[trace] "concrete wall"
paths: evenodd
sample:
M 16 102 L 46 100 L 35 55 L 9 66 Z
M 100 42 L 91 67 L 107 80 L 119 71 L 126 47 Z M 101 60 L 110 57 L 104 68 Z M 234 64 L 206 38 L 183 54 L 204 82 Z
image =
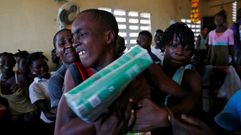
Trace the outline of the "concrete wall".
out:
M 49 58 L 52 47 L 52 39 L 54 34 L 58 29 L 58 25 L 56 20 L 58 9 L 61 5 L 53 0 L 1 0 L 0 9 L 0 42 L 1 40 L 0 48 L 1 52 L 5 51 L 14 53 L 18 51 L 16 49 L 27 50 L 31 52 L 36 51 L 43 51 Z M 74 2 L 78 3 L 81 9 L 91 8 L 106 7 L 122 9 L 135 11 L 139 11 L 150 12 L 152 17 L 152 29 L 153 33 L 158 27 L 163 29 L 168 26 L 171 19 L 176 19 L 178 16 L 177 11 L 176 4 L 175 0 L 100 0 L 93 0 L 89 1 L 85 0 L 75 0 Z
M 19 49 L 23 50 L 27 50 L 31 52 L 36 51 L 43 51 L 47 57 L 50 57 L 50 52 L 52 49 L 52 39 L 54 34 L 58 29 L 58 25 L 56 20 L 58 9 L 62 4 L 57 3 L 53 0 L 0 0 L 0 19 L 1 17 L 0 26 L 0 52 L 6 51 L 15 53 Z M 164 29 L 168 27 L 171 20 L 175 20 L 180 21 L 181 18 L 189 18 L 191 6 L 190 4 L 191 0 L 71 0 L 78 4 L 82 10 L 87 8 L 91 8 L 106 7 L 117 9 L 124 9 L 129 11 L 133 11 L 150 12 L 152 19 L 152 32 L 159 28 Z M 217 7 L 211 7 L 207 6 L 208 0 L 200 0 L 201 7 L 201 16 L 208 16 L 213 15 L 221 8 Z M 223 7 L 230 11 L 228 14 L 230 18 L 231 10 L 229 5 Z M 50 61 L 50 66 L 52 66 Z

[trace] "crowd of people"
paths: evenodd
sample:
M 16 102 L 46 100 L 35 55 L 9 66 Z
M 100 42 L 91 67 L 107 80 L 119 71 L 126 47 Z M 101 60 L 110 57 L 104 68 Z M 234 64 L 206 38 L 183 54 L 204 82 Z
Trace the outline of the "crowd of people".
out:
M 195 135 L 222 135 L 235 134 L 241 129 L 241 106 L 234 103 L 239 101 L 240 89 L 232 90 L 231 97 L 227 98 L 217 96 L 220 88 L 225 82 L 225 78 L 229 71 L 230 66 L 235 67 L 237 76 L 239 75 L 240 53 L 240 36 L 236 39 L 239 30 L 235 31 L 237 23 L 234 24 L 233 30 L 227 27 L 227 17 L 224 10 L 218 12 L 215 16 L 215 21 L 216 29 L 210 31 L 206 25 L 202 27 L 201 32 L 196 41 L 193 32 L 186 24 L 179 22 L 174 23 L 164 30 L 158 29 L 155 33 L 154 40 L 155 44 L 152 46 L 152 33 L 148 31 L 140 31 L 136 40 L 138 45 L 145 49 L 150 56 L 153 62 L 148 68 L 131 81 L 118 98 L 112 102 L 108 108 L 104 108 L 106 111 L 93 122 L 89 123 L 78 117 L 68 105 L 63 94 L 70 91 L 75 87 L 125 54 L 125 39 L 118 35 L 118 24 L 114 16 L 110 13 L 106 11 L 95 9 L 88 9 L 80 12 L 73 24 L 71 30 L 67 29 L 59 30 L 53 37 L 53 42 L 52 61 L 57 64 L 54 72 L 49 72 L 48 59 L 40 52 L 35 52 L 31 53 L 19 50 L 14 54 L 7 52 L 0 53 L 0 129 L 6 130 L 7 134 L 12 134 L 16 132 L 25 134 L 68 135 L 133 135 L 137 134 L 150 135 L 186 135 L 190 134 Z M 16 71 L 14 69 L 16 63 Z

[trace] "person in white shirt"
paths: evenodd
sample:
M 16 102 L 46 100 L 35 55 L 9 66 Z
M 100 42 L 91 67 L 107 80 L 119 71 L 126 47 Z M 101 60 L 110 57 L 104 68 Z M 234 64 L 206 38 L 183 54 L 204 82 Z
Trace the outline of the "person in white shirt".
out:
M 35 104 L 37 107 L 41 112 L 40 119 L 46 124 L 43 124 L 45 129 L 47 133 L 49 133 L 53 134 L 54 130 L 54 123 L 55 117 L 54 113 L 51 112 L 50 101 L 50 99 L 48 93 L 48 84 L 50 76 L 49 69 L 47 62 L 48 59 L 41 53 L 43 52 L 37 52 L 30 54 L 27 59 L 30 70 L 36 77 L 35 77 L 33 82 L 30 84 L 29 89 L 29 96 L 32 104 Z
M 162 31 L 164 30 L 158 29 L 157 29 L 155 33 L 154 39 L 155 45 L 152 45 L 151 48 L 152 53 L 153 53 L 161 60 L 163 60 L 164 52 L 165 48 L 163 44 L 162 43 L 162 37 L 164 32 Z

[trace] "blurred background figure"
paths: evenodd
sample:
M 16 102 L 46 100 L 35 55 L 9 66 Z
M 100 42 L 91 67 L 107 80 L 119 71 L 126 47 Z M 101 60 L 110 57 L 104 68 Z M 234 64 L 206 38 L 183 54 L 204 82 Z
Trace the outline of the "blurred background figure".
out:
M 137 41 L 137 44 L 141 46 L 143 48 L 147 50 L 152 59 L 155 63 L 160 63 L 160 59 L 151 51 L 152 38 L 152 34 L 148 31 L 142 31 L 140 32 L 139 33 L 139 34 L 136 41 Z
M 118 35 L 117 37 L 116 44 L 116 50 L 118 55 L 121 56 L 124 52 L 126 48 L 125 43 L 125 39 L 122 37 Z
M 233 26 L 231 27 L 234 33 L 234 55 L 235 63 L 236 65 L 240 65 L 241 63 L 241 46 L 240 42 L 241 36 L 240 32 L 241 32 L 240 28 L 241 22 L 241 8 L 240 8 L 237 13 L 237 21 L 231 25 Z
M 234 43 L 233 32 L 231 29 L 228 29 L 227 24 L 227 16 L 225 11 L 223 10 L 222 10 L 215 15 L 215 21 L 216 29 L 212 30 L 209 34 L 208 49 L 208 61 L 210 65 L 219 66 L 225 66 L 229 64 L 230 63 L 234 63 L 233 50 Z M 230 62 L 230 58 L 231 56 L 231 60 Z
M 164 34 L 163 30 L 159 29 L 157 29 L 155 33 L 154 40 L 155 44 L 151 47 L 151 51 L 161 60 L 163 59 L 164 51 L 165 51 L 165 47 L 162 42 L 163 32 Z
M 200 34 L 197 38 L 195 46 L 195 50 L 194 55 L 192 61 L 193 64 L 196 65 L 197 69 L 198 68 L 204 67 L 202 66 L 207 63 L 206 58 L 207 58 L 207 54 L 208 38 L 208 31 L 209 33 L 208 27 L 204 26 L 201 28 L 201 32 Z

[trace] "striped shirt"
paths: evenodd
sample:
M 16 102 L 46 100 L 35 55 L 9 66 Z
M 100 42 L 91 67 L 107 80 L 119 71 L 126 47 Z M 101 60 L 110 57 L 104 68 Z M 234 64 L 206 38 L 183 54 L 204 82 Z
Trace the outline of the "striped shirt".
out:
M 209 38 L 208 45 L 217 46 L 221 46 L 234 45 L 234 41 L 233 32 L 231 29 L 227 29 L 225 32 L 221 33 L 216 33 L 216 30 L 212 30 L 209 34 Z

